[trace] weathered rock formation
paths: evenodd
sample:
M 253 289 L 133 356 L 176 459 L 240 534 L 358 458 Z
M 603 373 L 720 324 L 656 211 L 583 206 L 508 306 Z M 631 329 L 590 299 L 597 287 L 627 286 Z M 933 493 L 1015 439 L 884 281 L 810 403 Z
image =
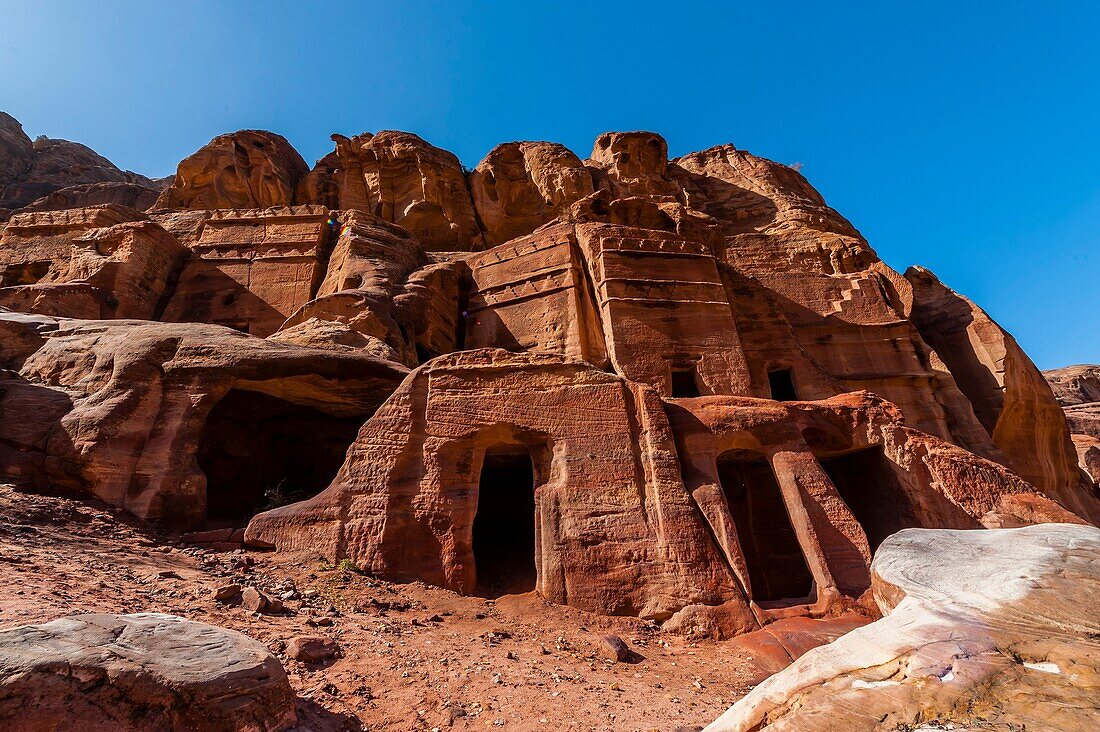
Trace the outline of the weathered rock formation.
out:
M 0 221 L 4 220 L 10 211 L 34 204 L 36 210 L 43 210 L 38 200 L 63 190 L 62 196 L 80 206 L 102 203 L 120 203 L 131 205 L 147 200 L 148 194 L 140 197 L 134 192 L 132 201 L 125 200 L 125 195 L 114 198 L 104 193 L 97 194 L 77 189 L 88 184 L 108 183 L 123 184 L 147 191 L 154 195 L 159 188 L 154 181 L 135 173 L 120 170 L 108 160 L 80 143 L 41 137 L 32 142 L 16 119 L 0 111 Z M 44 204 L 53 210 L 54 205 Z
M 74 209 L 106 204 L 119 205 L 143 211 L 153 207 L 161 190 L 145 185 L 126 182 L 102 182 L 69 186 L 59 189 L 20 208 L 19 212 L 48 211 Z
M 161 194 L 156 203 L 157 209 L 232 209 L 263 208 L 292 205 L 297 183 L 309 169 L 305 162 L 284 137 L 265 131 L 245 130 L 216 137 L 195 153 L 181 162 L 171 185 Z
M 1085 475 L 1085 480 L 1094 483 L 1096 495 L 1100 495 L 1100 366 L 1090 365 L 1079 365 L 1043 372 L 1066 416 L 1073 444 L 1076 450 L 1078 466 Z
M 1005 469 L 936 438 L 904 427 L 895 407 L 863 393 L 792 405 L 738 396 L 664 401 L 653 388 L 563 357 L 484 350 L 438 358 L 414 372 L 360 432 L 332 486 L 315 498 L 256 516 L 246 530 L 246 540 L 292 549 L 310 548 L 390 577 L 419 578 L 462 592 L 474 592 L 488 580 L 515 582 L 552 600 L 603 613 L 666 619 L 691 606 L 706 606 L 735 632 L 792 612 L 791 599 L 802 613 L 834 611 L 867 590 L 870 553 L 884 537 L 908 525 L 977 528 L 989 513 L 1013 513 L 1013 503 L 1039 501 L 1061 519 L 1077 520 Z M 536 516 L 520 566 L 497 567 L 524 539 L 476 527 L 487 511 L 485 493 L 500 503 L 498 521 L 517 521 L 530 509 Z M 987 486 L 979 495 L 970 484 Z
M 1042 375 L 1007 332 L 968 299 L 950 290 L 925 268 L 912 267 L 905 274 L 912 287 L 911 318 L 924 339 L 934 349 L 946 368 L 972 405 L 975 415 L 1017 472 L 1036 485 L 1041 485 L 1068 505 L 1073 505 L 1079 479 L 1074 451 L 1062 410 Z
M 874 598 L 885 617 L 805 654 L 788 668 L 763 682 L 711 725 L 707 732 L 730 732 L 934 729 L 1046 730 L 1072 732 L 1100 726 L 1100 641 L 1100 616 L 1094 599 L 1100 590 L 1100 531 L 1094 527 L 1055 524 L 989 532 L 906 530 L 886 540 L 871 566 Z
M 528 234 L 543 225 L 567 213 L 571 205 L 594 192 L 591 173 L 575 154 L 560 144 L 543 142 L 515 142 L 496 146 L 469 175 L 469 183 L 474 205 L 488 245 L 495 246 Z
M 0 312 L 0 451 L 0 479 L 88 491 L 139 516 L 189 526 L 229 521 L 243 524 L 257 510 L 295 491 L 320 491 L 335 474 L 362 421 L 386 398 L 406 372 L 403 368 L 362 353 L 312 349 L 254 338 L 218 326 L 117 320 L 72 320 Z
M 0 306 L 20 311 L 76 318 L 124 318 L 153 319 L 159 315 L 162 299 L 189 251 L 162 228 L 135 211 L 117 205 L 55 212 L 16 214 L 0 239 Z
M 886 536 L 906 527 L 971 528 L 1098 520 L 1100 499 L 1081 478 L 1063 413 L 1033 363 L 985 313 L 919 268 L 902 275 L 883 264 L 853 226 L 830 208 L 797 171 L 726 145 L 669 161 L 664 139 L 647 132 L 601 134 L 586 162 L 556 143 L 501 144 L 468 175 L 455 157 L 406 132 L 335 136 L 336 149 L 308 172 L 287 142 L 272 133 L 248 131 L 221 136 L 187 160 L 151 212 L 111 205 L 16 214 L 0 239 L 0 306 L 17 312 L 0 314 L 0 477 L 91 492 L 142 517 L 244 532 L 250 542 L 347 558 L 383 576 L 424 579 L 465 593 L 536 589 L 548 599 L 600 612 L 639 615 L 688 631 L 730 636 L 786 616 L 830 614 L 854 605 L 869 587 L 871 556 Z
M 241 633 L 169 615 L 148 613 L 127 615 L 95 614 L 70 616 L 39 625 L 28 625 L 0 631 L 0 726 L 11 732 L 33 732 L 65 728 L 99 732 L 160 732 L 164 730 L 203 729 L 242 732 L 280 732 L 296 724 L 295 697 L 282 665 L 262 644 Z
M 481 238 L 465 176 L 457 157 L 428 143 L 414 134 L 394 131 L 383 131 L 373 135 L 368 133 L 349 138 L 334 134 L 335 151 L 319 161 L 299 187 L 298 198 L 299 203 L 315 203 L 341 209 L 356 209 L 374 214 L 391 223 L 399 224 L 417 237 L 427 249 L 434 251 L 455 251 L 481 248 Z
M 1064 409 L 1071 432 L 1100 439 L 1100 366 L 1092 365 L 1077 365 L 1049 371 L 1043 373 L 1059 403 Z
M 314 297 L 325 272 L 325 265 L 331 245 L 332 224 L 328 210 L 314 205 L 263 209 L 226 209 L 214 211 L 202 221 L 198 234 L 190 245 L 191 257 L 185 262 L 176 287 L 164 310 L 164 321 L 219 323 L 263 338 L 275 332 L 291 314 Z

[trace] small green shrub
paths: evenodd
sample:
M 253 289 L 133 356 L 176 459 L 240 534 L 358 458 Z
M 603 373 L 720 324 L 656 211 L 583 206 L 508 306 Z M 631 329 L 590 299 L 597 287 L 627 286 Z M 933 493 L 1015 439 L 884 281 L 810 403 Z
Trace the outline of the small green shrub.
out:
M 337 566 L 341 571 L 362 574 L 362 571 L 354 561 L 345 558 L 345 559 L 340 560 Z

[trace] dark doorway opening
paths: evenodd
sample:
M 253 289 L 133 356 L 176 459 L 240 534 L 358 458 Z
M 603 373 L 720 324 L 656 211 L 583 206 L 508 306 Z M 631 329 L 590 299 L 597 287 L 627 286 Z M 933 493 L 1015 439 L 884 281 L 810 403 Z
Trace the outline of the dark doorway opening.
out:
M 691 398 L 701 396 L 697 380 L 695 369 L 691 367 L 674 367 L 671 372 L 671 396 L 674 398 Z
M 769 463 L 758 456 L 731 451 L 720 456 L 717 462 L 718 473 L 728 506 L 736 527 L 739 541 L 748 568 L 751 598 L 760 605 L 780 606 L 810 602 L 814 593 L 814 582 L 783 501 L 780 488 Z
M 518 445 L 503 445 L 486 450 L 479 481 L 477 512 L 473 523 L 472 542 L 476 569 L 478 593 L 488 597 L 533 591 L 536 585 L 534 471 L 528 447 Z
M 198 463 L 207 478 L 207 524 L 209 528 L 243 527 L 256 513 L 311 497 L 327 487 L 338 471 L 365 417 L 337 417 L 258 392 L 232 389 L 217 403 L 206 420 L 198 449 Z
M 790 368 L 768 371 L 768 377 L 772 399 L 778 401 L 795 401 L 798 399 L 794 384 L 792 372 Z
M 885 455 L 881 447 L 875 447 L 829 458 L 819 458 L 820 463 L 866 534 L 873 553 L 885 538 L 902 529 L 920 526 L 915 510 L 890 461 Z

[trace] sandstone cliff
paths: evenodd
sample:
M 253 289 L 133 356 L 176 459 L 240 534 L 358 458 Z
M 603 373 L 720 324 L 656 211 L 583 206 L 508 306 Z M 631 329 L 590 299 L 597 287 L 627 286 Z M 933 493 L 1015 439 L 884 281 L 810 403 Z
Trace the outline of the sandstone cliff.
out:
M 310 169 L 286 139 L 272 132 L 247 130 L 219 136 L 183 161 L 155 204 L 123 174 L 56 191 L 9 218 L 0 246 L 0 479 L 89 492 L 138 516 L 193 528 L 219 527 L 256 545 L 347 559 L 382 577 L 425 580 L 462 593 L 495 594 L 536 590 L 544 599 L 604 614 L 641 616 L 688 633 L 729 636 L 795 616 L 827 616 L 867 605 L 873 556 L 890 535 L 907 528 L 967 529 L 1097 521 L 1100 503 L 1090 478 L 1098 459 L 1094 436 L 1074 435 L 1049 385 L 1008 333 L 978 307 L 920 267 L 901 274 L 884 264 L 854 226 L 825 202 L 800 172 L 727 145 L 669 160 L 666 141 L 650 131 L 600 134 L 586 160 L 554 142 L 504 143 L 468 173 L 455 156 L 408 132 L 332 136 L 336 148 Z M 4 117 L 4 189 L 29 195 L 27 171 L 44 171 L 64 146 L 34 146 Z
M 108 160 L 82 144 L 43 137 L 32 142 L 16 119 L 0 111 L 0 221 L 12 211 L 32 204 L 37 208 L 56 208 L 61 199 L 77 206 L 101 203 L 147 203 L 149 195 L 154 195 L 159 188 L 157 183 L 139 174 L 121 170 Z M 127 188 L 102 188 L 91 190 L 86 187 L 91 184 L 119 184 Z M 47 204 L 38 200 L 55 194 L 59 194 Z M 150 192 L 141 197 L 133 188 Z

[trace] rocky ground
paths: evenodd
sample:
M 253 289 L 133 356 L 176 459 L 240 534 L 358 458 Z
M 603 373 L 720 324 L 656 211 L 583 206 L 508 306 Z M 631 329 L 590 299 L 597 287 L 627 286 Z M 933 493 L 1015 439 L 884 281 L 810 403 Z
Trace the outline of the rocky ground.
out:
M 241 631 L 267 645 L 284 662 L 299 698 L 302 729 L 472 729 L 653 730 L 698 729 L 761 681 L 810 647 L 866 621 L 852 617 L 823 622 L 798 620 L 728 642 L 692 641 L 633 618 L 606 618 L 542 602 L 535 594 L 506 596 L 495 601 L 458 595 L 419 583 L 393 584 L 364 576 L 352 566 L 334 566 L 316 556 L 212 551 L 182 544 L 175 535 L 158 532 L 103 504 L 20 492 L 2 485 L 0 499 L 0 628 L 47 621 L 63 615 L 91 612 L 164 612 Z M 214 590 L 229 584 L 257 588 L 286 605 L 283 614 L 263 614 L 246 610 L 239 601 L 217 602 Z M 288 645 L 299 635 L 333 638 L 341 650 L 337 658 L 310 664 L 288 658 Z M 636 656 L 631 662 L 612 662 L 599 636 L 620 635 Z

